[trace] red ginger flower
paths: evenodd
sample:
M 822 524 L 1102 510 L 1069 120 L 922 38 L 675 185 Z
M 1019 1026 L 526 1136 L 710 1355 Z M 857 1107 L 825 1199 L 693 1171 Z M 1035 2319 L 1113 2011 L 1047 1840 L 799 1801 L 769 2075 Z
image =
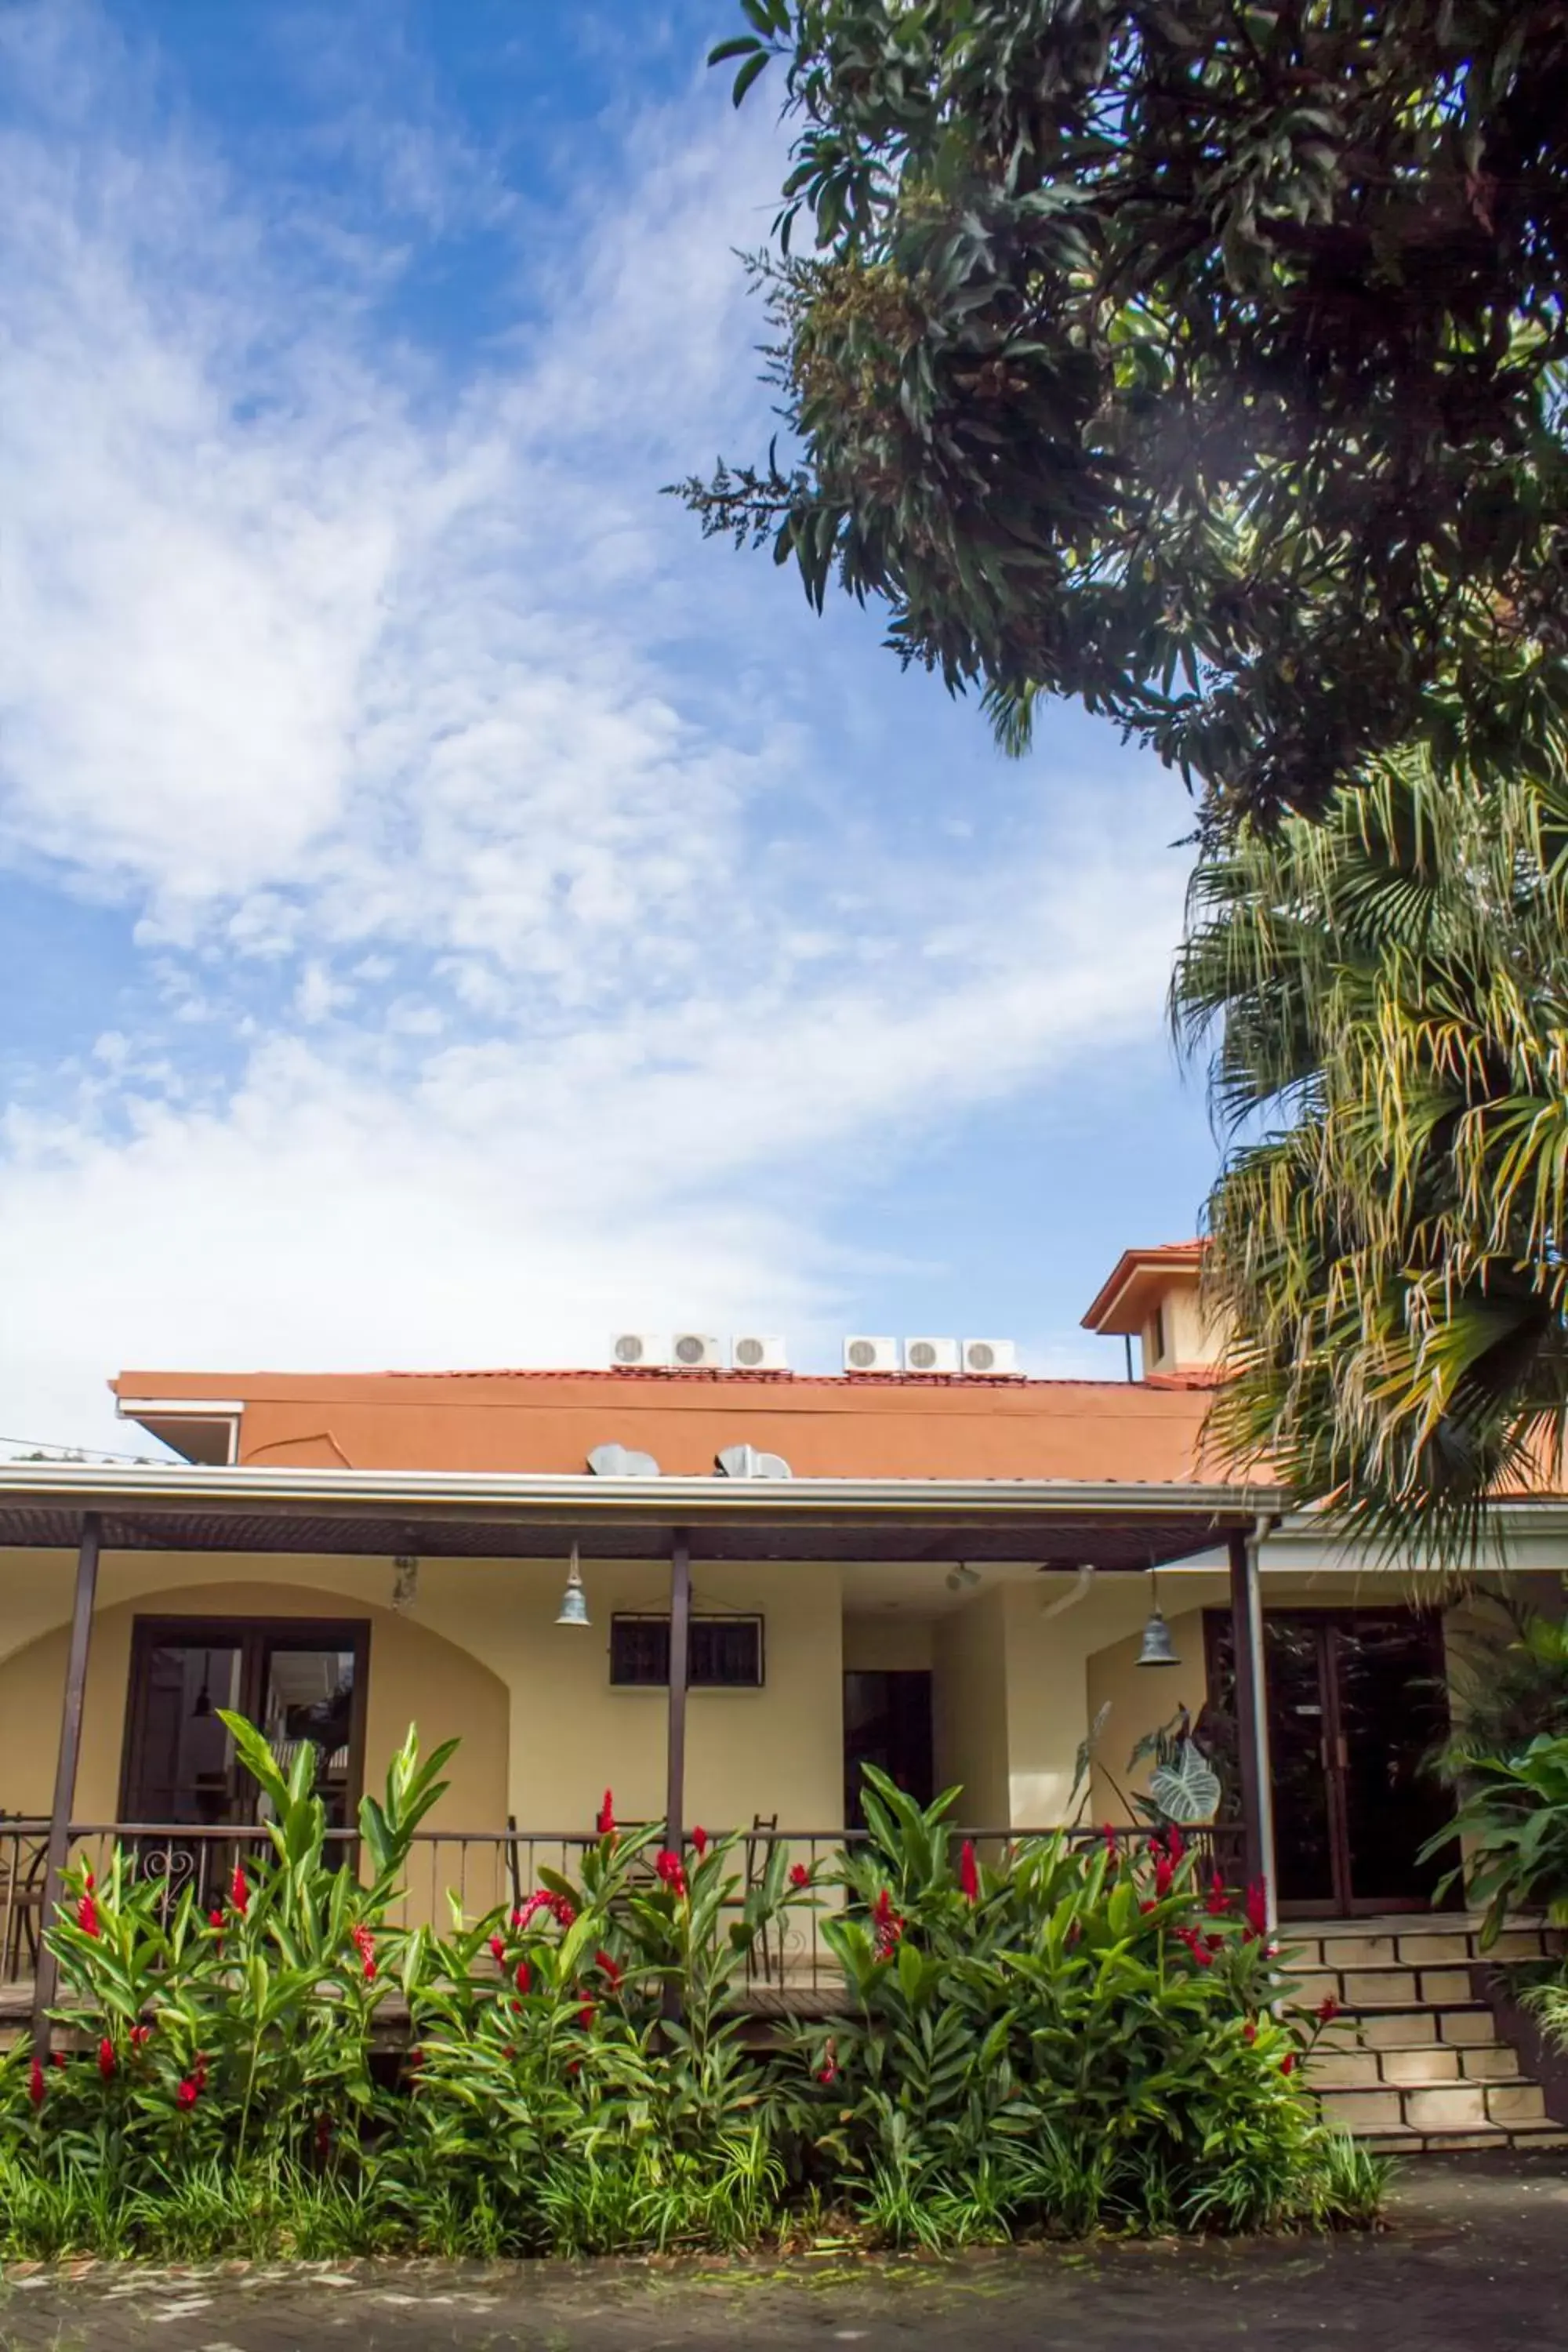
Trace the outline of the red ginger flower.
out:
M 566 1896 L 557 1894 L 550 1897 L 549 1906 L 552 1916 L 563 1928 L 570 1928 L 577 1916 L 574 1908 Z
M 803 1889 L 810 1885 L 810 1871 L 805 1864 L 798 1862 L 792 1865 L 789 1874 L 790 1885 L 797 1889 Z
M 835 2039 L 829 2038 L 824 2047 L 822 2063 L 816 2074 L 816 2079 L 824 2085 L 830 2085 L 837 2079 L 838 2070 L 837 2064 L 837 2046 Z
M 616 1825 L 615 1821 L 612 1790 L 606 1788 L 595 1822 L 597 1834 L 601 1837 L 614 1837 L 616 1833 Z
M 691 1842 L 700 1861 L 705 1855 L 709 1843 L 709 1835 L 704 1828 L 698 1826 L 691 1831 Z
M 85 1935 L 95 1939 L 101 1934 L 95 1897 L 89 1885 L 79 1900 L 76 1916 L 78 1927 Z
M 131 2028 L 129 2037 L 133 2050 L 140 2051 L 145 2044 L 153 2030 L 151 2024 L 139 2022 Z
M 1266 1934 L 1268 1924 L 1268 1908 L 1266 1883 L 1259 1879 L 1251 1883 L 1247 1888 L 1245 1902 L 1245 1914 L 1247 1923 L 1247 1940 L 1253 1940 Z
M 972 1906 L 979 1899 L 980 1886 L 976 1857 L 973 1840 L 964 1839 L 961 1853 L 959 1878 L 962 1894 Z
M 1167 1829 L 1165 1839 L 1165 1850 L 1173 1865 L 1179 1864 L 1185 1855 L 1185 1843 L 1179 1826 L 1172 1822 Z
M 1229 1895 L 1218 1868 L 1216 1866 L 1212 1874 L 1206 1898 L 1205 1908 L 1209 1916 L 1217 1917 L 1228 1915 L 1230 1908 Z
M 1331 2023 L 1340 2013 L 1340 2004 L 1332 1995 L 1324 1998 L 1318 2006 L 1316 2015 L 1321 2024 Z
M 351 1939 L 361 1958 L 363 1979 L 367 1984 L 374 1980 L 377 1971 L 374 1951 L 374 1937 L 368 1927 L 360 1922 L 351 1929 Z
M 230 1899 L 233 1909 L 242 1918 L 247 1914 L 249 1899 L 249 1888 L 243 1864 L 237 1864 L 232 1875 L 230 1890 Z
M 46 2079 L 41 2060 L 36 2055 L 31 2062 L 28 2083 L 28 2097 L 36 2109 L 41 2108 L 46 2095 Z
M 98 2053 L 98 2065 L 100 2075 L 106 2083 L 115 2074 L 117 2063 L 114 2044 L 110 2037 L 106 2036 L 100 2039 Z
M 879 1893 L 873 1909 L 873 1921 L 876 1953 L 879 1959 L 889 1959 L 902 1935 L 905 1922 L 893 1909 L 889 1890 L 885 1887 Z
M 618 1964 L 607 1951 L 601 1949 L 595 1953 L 595 1965 L 605 1976 L 612 1993 L 617 1992 L 621 1985 L 623 1973 Z
M 595 2004 L 592 2000 L 582 2003 L 578 2011 L 577 2015 L 579 2026 L 585 2032 L 593 2027 L 596 2012 Z
M 685 1897 L 688 1891 L 685 1873 L 679 1856 L 668 1848 L 659 1852 L 656 1858 L 656 1871 L 660 1881 L 679 1897 Z
M 175 2094 L 175 2105 L 180 2111 L 187 2111 L 194 2107 L 201 2093 L 202 2084 L 193 2075 L 183 2079 L 178 2085 Z
M 531 1981 L 531 1972 L 528 1960 L 520 1960 L 517 1966 L 514 1981 L 519 1994 L 525 1995 L 529 1992 Z
M 1255 2021 L 1248 2019 L 1245 2023 L 1243 2029 L 1243 2039 L 1249 2046 L 1257 2042 L 1258 2027 Z
M 1296 2063 L 1296 2054 L 1291 2052 L 1286 2053 L 1280 2063 L 1280 2071 L 1282 2074 L 1288 2076 L 1294 2071 Z
M 1113 1823 L 1107 1822 L 1102 1825 L 1100 1833 L 1110 1860 L 1113 1863 L 1117 1862 L 1119 1851 L 1117 1833 Z
M 504 1939 L 499 1932 L 492 1935 L 489 1940 L 489 1948 L 496 1963 L 500 1965 L 504 1961 L 506 1948 Z
M 1174 1875 L 1174 1865 L 1165 1854 L 1161 1853 L 1155 1864 L 1154 1885 L 1156 1900 L 1163 1901 L 1171 1895 Z

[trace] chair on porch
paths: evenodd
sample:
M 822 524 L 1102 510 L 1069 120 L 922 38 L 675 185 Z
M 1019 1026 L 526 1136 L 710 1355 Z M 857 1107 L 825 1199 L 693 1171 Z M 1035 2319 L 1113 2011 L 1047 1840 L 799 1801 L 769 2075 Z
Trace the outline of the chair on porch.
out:
M 39 1954 L 47 1851 L 46 1832 L 40 1824 L 0 1811 L 0 1982 L 20 1982 L 36 1975 Z

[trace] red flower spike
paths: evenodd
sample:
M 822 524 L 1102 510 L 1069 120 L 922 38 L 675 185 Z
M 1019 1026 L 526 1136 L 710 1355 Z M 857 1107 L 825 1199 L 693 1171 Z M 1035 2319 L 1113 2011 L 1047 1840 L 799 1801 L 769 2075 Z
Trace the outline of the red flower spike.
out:
M 41 2109 L 46 2095 L 46 2083 L 43 2064 L 36 2055 L 31 2063 L 28 2081 L 28 2096 L 35 2109 Z
M 596 1832 L 601 1838 L 613 1837 L 616 1834 L 616 1825 L 615 1821 L 612 1791 L 607 1787 L 604 1793 L 603 1801 L 595 1821 Z
M 373 1934 L 363 1924 L 360 1923 L 350 1930 L 351 1939 L 361 1959 L 363 1979 L 367 1985 L 375 1979 L 377 1971 Z
M 239 1916 L 243 1917 L 247 1914 L 249 1899 L 249 1888 L 243 1864 L 237 1864 L 232 1874 L 230 1892 L 231 1906 Z
M 837 2069 L 833 2061 L 829 2060 L 816 2072 L 816 2080 L 824 2085 L 831 2085 L 837 2078 Z
M 1340 2006 L 1334 1996 L 1328 1996 L 1319 2004 L 1316 2012 L 1319 2022 L 1325 2025 L 1332 2021 L 1340 2013 Z
M 902 1917 L 894 1911 L 889 1890 L 885 1887 L 879 1893 L 873 1909 L 873 1924 L 876 1956 L 880 1961 L 890 1958 L 901 1937 L 905 1923 Z
M 1243 2026 L 1243 2040 L 1249 2045 L 1255 2044 L 1257 2039 L 1258 2030 L 1256 2021 L 1248 2019 Z
M 961 1890 L 965 1899 L 972 1905 L 977 1902 L 980 1891 L 978 1869 L 974 1847 L 972 1840 L 965 1839 L 962 1847 L 959 1875 Z
M 59 2070 L 64 2070 L 67 2064 L 67 2059 L 64 2053 L 56 2051 L 52 2053 L 50 2063 L 53 2067 Z
M 225 1923 L 225 1914 L 220 1908 L 214 1908 L 208 1914 L 208 1923 L 214 1929 L 221 1931 Z
M 1163 1901 L 1170 1895 L 1173 1885 L 1174 1868 L 1168 1857 L 1162 1853 L 1155 1865 L 1154 1885 L 1156 1901 Z
M 691 1843 L 700 1860 L 705 1856 L 709 1843 L 709 1835 L 704 1828 L 698 1826 L 691 1831 Z
M 95 1874 L 90 1869 L 84 1874 L 84 1887 L 88 1893 L 95 1892 L 96 1883 Z
M 583 2031 L 592 2030 L 596 2014 L 595 2006 L 591 2000 L 582 2004 L 577 2013 L 577 2021 Z
M 138 2051 L 143 2048 L 152 2032 L 152 2026 L 147 2023 L 137 2023 L 131 2028 L 129 2038 L 133 2050 Z
M 1209 1916 L 1217 1917 L 1226 1916 L 1231 1908 L 1228 1893 L 1217 1866 L 1212 1875 L 1205 1906 Z
M 113 2042 L 106 2035 L 100 2041 L 98 2053 L 98 2065 L 100 2075 L 105 2082 L 112 2078 L 116 2071 L 117 2063 Z
M 518 1994 L 526 1995 L 530 1990 L 531 1980 L 531 1974 L 529 1963 L 524 1959 L 518 1963 L 514 1979 Z
M 791 1866 L 789 1874 L 789 1884 L 796 1889 L 803 1889 L 810 1885 L 810 1871 L 805 1864 L 796 1863 Z
M 1287 2053 L 1280 2062 L 1280 2071 L 1282 2074 L 1287 2076 L 1293 2073 L 1296 2063 L 1296 2057 L 1294 2053 Z
M 91 1938 L 99 1938 L 100 1928 L 95 1897 L 89 1890 L 81 1895 L 77 1906 L 77 1925 L 82 1933 Z
M 1247 1891 L 1245 1905 L 1245 1915 L 1253 1938 L 1264 1935 L 1268 1927 L 1268 1911 L 1266 1883 L 1260 1879 L 1251 1883 Z
M 494 1960 L 499 1966 L 504 1961 L 506 1949 L 505 1941 L 499 1932 L 492 1935 L 489 1940 L 489 1948 Z
M 1173 1865 L 1179 1864 L 1185 1855 L 1185 1843 L 1179 1826 L 1173 1823 L 1168 1829 L 1166 1836 L 1166 1851 Z
M 685 1873 L 679 1856 L 667 1849 L 660 1852 L 656 1858 L 656 1872 L 662 1884 L 680 1898 L 684 1898 L 688 1891 Z
M 612 1993 L 619 1992 L 623 1972 L 612 1956 L 606 1951 L 601 1949 L 595 1953 L 595 1965 L 605 1976 Z
M 175 2103 L 177 2109 L 187 2112 L 194 2107 L 200 2095 L 201 2085 L 195 2077 L 186 2077 L 181 2081 L 176 2089 Z

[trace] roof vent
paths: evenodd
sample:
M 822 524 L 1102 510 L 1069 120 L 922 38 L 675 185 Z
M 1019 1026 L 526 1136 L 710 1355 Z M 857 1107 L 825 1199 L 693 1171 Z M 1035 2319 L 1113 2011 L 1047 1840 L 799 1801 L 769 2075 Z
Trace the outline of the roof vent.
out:
M 793 1475 L 792 1468 L 784 1458 L 775 1454 L 760 1451 L 749 1444 L 742 1444 L 723 1449 L 717 1456 L 717 1467 L 725 1476 L 735 1479 L 790 1479 Z
M 651 1454 L 628 1449 L 616 1442 L 596 1446 L 587 1456 L 589 1471 L 600 1477 L 658 1477 L 659 1465 Z
M 905 1341 L 903 1355 L 904 1370 L 909 1372 L 927 1374 L 953 1374 L 960 1370 L 960 1351 L 956 1339 L 942 1338 L 914 1338 Z
M 747 1370 L 781 1370 L 787 1368 L 787 1353 L 784 1340 L 778 1336 L 748 1334 L 734 1337 L 731 1345 L 731 1361 L 736 1369 Z
M 963 1369 L 965 1373 L 984 1376 L 1017 1376 L 1016 1342 L 1005 1339 L 965 1339 L 963 1345 Z
M 659 1337 L 649 1333 L 624 1332 L 616 1336 L 612 1343 L 612 1360 L 616 1365 L 625 1367 L 658 1367 L 666 1364 L 668 1359 L 667 1343 Z
M 676 1364 L 684 1369 L 720 1369 L 722 1361 L 720 1342 L 716 1337 L 690 1332 L 676 1334 L 673 1345 L 673 1355 Z
M 844 1367 L 847 1371 L 863 1373 L 892 1373 L 898 1370 L 898 1347 L 893 1338 L 853 1336 L 847 1339 L 844 1344 Z

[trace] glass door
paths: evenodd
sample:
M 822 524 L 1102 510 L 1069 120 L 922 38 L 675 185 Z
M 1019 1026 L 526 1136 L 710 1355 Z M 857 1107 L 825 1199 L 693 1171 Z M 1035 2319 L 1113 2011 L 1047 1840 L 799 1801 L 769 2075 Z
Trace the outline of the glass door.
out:
M 136 1620 L 133 1633 L 120 1819 L 139 1831 L 132 1843 L 143 1875 L 166 1877 L 172 1893 L 192 1882 L 204 1906 L 226 1885 L 235 1861 L 255 1840 L 213 1834 L 228 1827 L 251 1830 L 264 1815 L 260 1793 L 239 1762 L 219 1710 L 238 1712 L 263 1730 L 286 1772 L 307 1744 L 313 1752 L 312 1788 L 323 1801 L 329 1830 L 352 1828 L 363 1780 L 363 1747 L 369 1628 L 364 1623 L 308 1621 L 204 1621 Z
M 1419 1862 L 1420 1848 L 1451 1819 L 1452 1804 L 1426 1761 L 1447 1725 L 1441 1622 L 1436 1612 L 1390 1610 L 1266 1612 L 1264 1626 L 1268 1713 L 1273 1770 L 1276 1861 L 1281 1912 L 1298 1916 L 1368 1915 L 1426 1908 L 1450 1857 Z M 1229 1613 L 1215 1611 L 1207 1619 L 1210 1701 L 1222 1721 L 1235 1716 L 1234 1654 Z

